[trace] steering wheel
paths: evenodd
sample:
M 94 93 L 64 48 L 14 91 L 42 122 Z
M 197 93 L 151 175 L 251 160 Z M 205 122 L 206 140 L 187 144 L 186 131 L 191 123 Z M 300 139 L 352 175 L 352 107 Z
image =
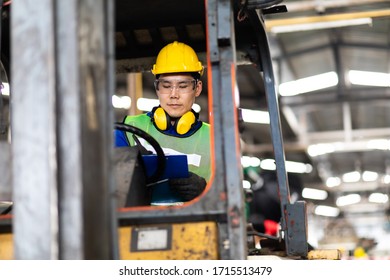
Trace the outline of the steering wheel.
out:
M 123 131 L 132 133 L 139 136 L 144 139 L 153 147 L 156 152 L 157 156 L 157 166 L 156 170 L 154 174 L 147 179 L 150 183 L 158 181 L 159 179 L 162 175 L 165 169 L 166 163 L 166 158 L 164 153 L 159 143 L 149 134 L 143 130 L 137 127 L 130 125 L 122 123 L 115 123 L 115 129 Z

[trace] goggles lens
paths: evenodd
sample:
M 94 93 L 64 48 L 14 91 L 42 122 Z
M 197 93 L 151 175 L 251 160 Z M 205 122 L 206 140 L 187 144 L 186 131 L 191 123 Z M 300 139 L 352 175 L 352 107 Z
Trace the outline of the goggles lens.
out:
M 178 80 L 172 81 L 174 80 L 157 79 L 154 83 L 155 89 L 161 93 L 162 94 L 167 94 L 171 93 L 174 89 L 179 93 L 189 93 L 195 90 L 197 80 L 194 79 L 190 80 Z

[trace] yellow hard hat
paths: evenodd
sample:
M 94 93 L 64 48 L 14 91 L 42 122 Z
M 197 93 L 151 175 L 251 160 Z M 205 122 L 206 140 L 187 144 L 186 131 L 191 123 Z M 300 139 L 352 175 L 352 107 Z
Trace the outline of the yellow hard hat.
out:
M 194 72 L 196 72 L 202 75 L 204 69 L 195 52 L 191 47 L 183 43 L 175 41 L 167 45 L 161 49 L 157 57 L 156 62 L 151 70 L 154 75 L 169 73 Z

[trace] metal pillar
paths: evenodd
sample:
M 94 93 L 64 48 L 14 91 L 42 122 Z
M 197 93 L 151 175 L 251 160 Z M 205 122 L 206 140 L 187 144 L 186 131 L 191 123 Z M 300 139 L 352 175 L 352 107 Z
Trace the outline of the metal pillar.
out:
M 113 118 L 111 107 L 111 94 L 113 90 L 113 14 L 112 1 L 106 0 L 61 1 L 43 0 L 38 6 L 35 1 L 21 0 L 13 2 L 11 18 L 12 42 L 11 88 L 12 116 L 13 184 L 14 213 L 13 226 L 16 259 L 112 259 L 115 255 L 113 248 L 114 233 L 112 220 L 113 206 L 109 193 L 112 188 L 111 163 Z
M 258 40 L 259 52 L 264 79 L 267 102 L 270 118 L 270 126 L 277 173 L 278 187 L 281 210 L 281 226 L 285 241 L 287 255 L 292 256 L 302 256 L 306 257 L 308 252 L 307 233 L 306 205 L 304 201 L 298 201 L 291 205 L 288 180 L 285 163 L 285 158 L 283 140 L 282 134 L 278 100 L 276 91 L 268 40 L 266 35 L 264 23 L 259 19 L 262 15 L 253 10 L 248 10 L 247 13 L 252 23 L 256 30 L 256 35 Z
M 11 176 L 11 164 L 12 160 L 11 153 L 11 147 L 9 143 L 2 141 L 0 141 L 0 194 L 0 202 L 3 201 L 12 201 Z
M 242 173 L 240 155 L 241 156 L 238 136 L 237 111 L 237 106 L 235 103 L 235 81 L 236 61 L 234 29 L 234 18 L 231 0 L 217 0 L 215 1 L 208 1 L 209 4 L 207 12 L 208 16 L 208 39 L 211 65 L 213 106 L 214 119 L 214 147 L 216 162 L 223 162 L 222 173 L 216 175 L 223 179 L 227 194 L 227 210 L 226 208 L 228 239 L 225 243 L 229 249 L 227 258 L 232 259 L 246 259 L 247 255 L 246 230 L 245 214 L 244 205 L 245 205 L 242 184 Z

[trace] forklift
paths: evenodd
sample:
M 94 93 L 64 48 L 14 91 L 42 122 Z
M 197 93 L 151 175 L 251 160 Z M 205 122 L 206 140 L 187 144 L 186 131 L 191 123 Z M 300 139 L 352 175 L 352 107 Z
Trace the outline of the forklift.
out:
M 277 95 L 264 19 L 266 14 L 288 12 L 279 0 L 168 0 L 164 1 L 152 0 L 136 1 L 116 0 L 54 1 L 46 0 L 46 5 L 26 7 L 17 2 L 4 6 L 2 31 L 6 25 L 13 31 L 8 39 L 13 43 L 9 54 L 10 68 L 4 67 L 11 84 L 11 125 L 12 137 L 9 144 L 0 146 L 11 165 L 4 164 L 2 174 L 12 174 L 7 193 L 12 192 L 12 199 L 0 216 L 0 259 L 131 259 L 218 260 L 238 260 L 275 255 L 289 259 L 339 259 L 339 253 L 334 251 L 325 253 L 308 249 L 306 207 L 305 201 L 290 202 Z M 203 193 L 194 200 L 175 206 L 153 206 L 135 202 L 119 205 L 118 196 L 124 201 L 143 180 L 139 154 L 130 149 L 113 148 L 112 130 L 117 129 L 137 133 L 134 128 L 115 123 L 111 100 L 115 87 L 117 74 L 126 73 L 136 78 L 131 81 L 135 89 L 139 84 L 139 75 L 148 75 L 158 52 L 163 46 L 174 40 L 186 43 L 194 48 L 205 66 L 208 89 L 208 114 L 211 127 L 212 177 Z M 281 210 L 280 231 L 277 237 L 270 237 L 255 231 L 248 225 L 246 213 L 246 195 L 242 186 L 242 176 L 239 124 L 238 96 L 236 75 L 240 65 L 252 65 L 257 69 L 259 82 L 264 84 L 270 118 L 270 128 L 274 150 Z M 263 248 L 255 251 L 254 237 L 261 237 Z M 159 154 L 157 162 L 164 162 L 164 155 Z

